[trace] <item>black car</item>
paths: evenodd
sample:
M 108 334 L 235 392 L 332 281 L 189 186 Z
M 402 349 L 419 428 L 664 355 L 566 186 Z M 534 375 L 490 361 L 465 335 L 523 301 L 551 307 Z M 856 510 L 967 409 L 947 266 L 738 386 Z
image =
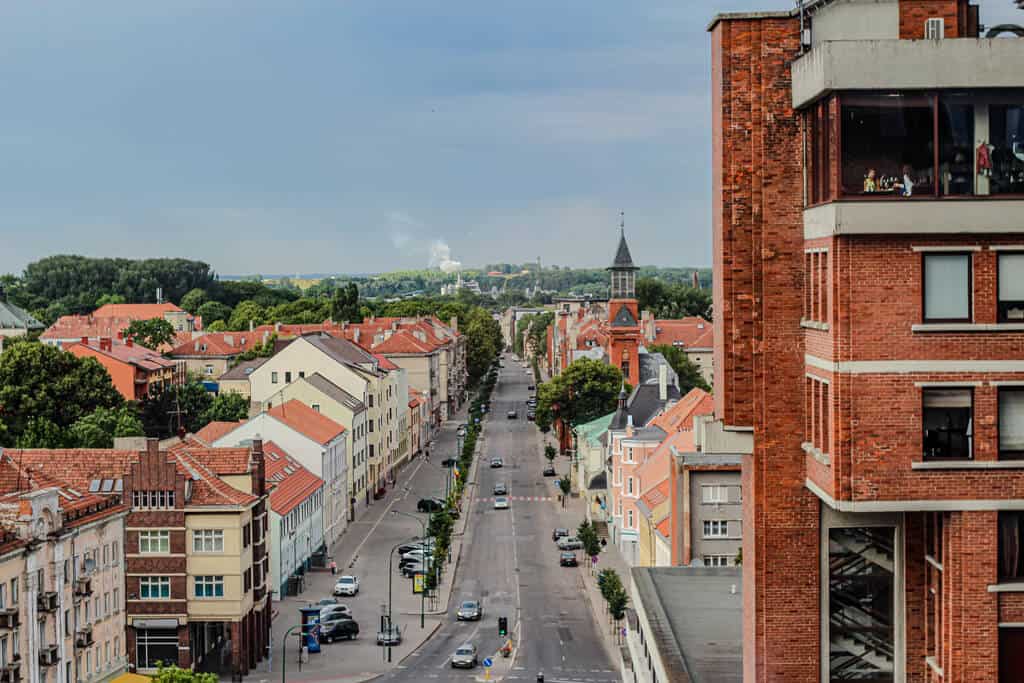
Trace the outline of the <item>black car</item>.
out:
M 510 419 L 517 419 L 517 411 L 515 410 L 509 410 L 507 414 L 507 418 Z
M 320 637 L 323 642 L 328 643 L 341 639 L 353 639 L 357 638 L 359 631 L 358 623 L 351 619 L 341 619 L 321 624 L 321 633 Z
M 445 502 L 437 498 L 425 498 L 418 501 L 417 508 L 418 512 L 433 512 L 441 510 L 445 507 Z
M 543 473 L 543 477 L 553 477 L 558 475 L 553 465 L 549 465 L 544 468 Z
M 574 567 L 578 566 L 577 558 L 575 552 L 561 552 L 559 558 L 559 564 L 563 567 Z
M 534 384 L 530 384 L 528 387 L 529 392 L 530 391 L 534 391 L 535 390 L 535 386 Z

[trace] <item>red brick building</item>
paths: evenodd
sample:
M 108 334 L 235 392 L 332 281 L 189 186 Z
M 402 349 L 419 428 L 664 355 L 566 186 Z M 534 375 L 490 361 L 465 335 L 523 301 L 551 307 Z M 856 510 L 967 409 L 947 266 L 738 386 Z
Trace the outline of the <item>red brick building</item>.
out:
M 807 0 L 795 11 L 719 15 L 710 26 L 712 48 L 715 412 L 731 430 L 754 432 L 754 452 L 743 461 L 744 677 L 746 681 L 1005 682 L 1024 679 L 1024 319 L 1024 38 L 978 38 L 978 12 L 964 0 Z

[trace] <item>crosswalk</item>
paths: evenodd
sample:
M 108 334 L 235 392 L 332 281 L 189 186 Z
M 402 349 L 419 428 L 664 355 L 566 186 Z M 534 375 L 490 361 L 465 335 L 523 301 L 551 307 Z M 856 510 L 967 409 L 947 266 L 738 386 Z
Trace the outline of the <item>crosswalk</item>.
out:
M 504 496 L 510 501 L 536 502 L 543 501 L 551 501 L 555 499 L 550 496 Z M 496 499 L 493 497 L 479 497 L 474 500 L 480 502 L 492 502 Z

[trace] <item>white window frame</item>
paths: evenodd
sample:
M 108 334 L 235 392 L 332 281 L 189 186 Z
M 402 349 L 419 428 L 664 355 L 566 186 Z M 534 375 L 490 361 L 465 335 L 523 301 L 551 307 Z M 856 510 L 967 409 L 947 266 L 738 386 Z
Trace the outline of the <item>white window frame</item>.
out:
M 703 520 L 703 538 L 708 539 L 721 539 L 729 537 L 728 530 L 728 520 Z
M 701 500 L 702 504 L 724 504 L 728 502 L 728 485 L 722 484 L 711 484 L 709 485 L 702 485 L 701 490 Z
M 197 529 L 193 531 L 192 539 L 193 541 L 193 552 L 198 553 L 224 553 L 224 533 L 223 529 Z
M 148 530 L 140 531 L 138 536 L 139 550 L 139 554 L 150 555 L 166 555 L 170 553 L 169 540 L 169 530 L 161 530 Z
M 726 567 L 731 566 L 731 561 L 729 555 L 716 554 L 712 555 L 704 555 L 702 559 L 705 567 Z
M 140 578 L 140 599 L 145 600 L 169 600 L 171 592 L 169 576 L 144 576 Z M 144 595 L 147 591 L 150 595 Z M 154 596 L 154 589 L 157 594 Z M 166 595 L 162 594 L 166 591 Z M 86 606 L 88 609 L 88 602 Z
M 193 594 L 196 599 L 223 599 L 225 594 L 224 579 L 224 575 L 198 575 L 193 577 Z M 208 589 L 212 594 L 209 595 L 205 594 Z M 219 596 L 217 593 L 218 586 L 220 591 Z M 203 593 L 200 593 L 201 586 Z

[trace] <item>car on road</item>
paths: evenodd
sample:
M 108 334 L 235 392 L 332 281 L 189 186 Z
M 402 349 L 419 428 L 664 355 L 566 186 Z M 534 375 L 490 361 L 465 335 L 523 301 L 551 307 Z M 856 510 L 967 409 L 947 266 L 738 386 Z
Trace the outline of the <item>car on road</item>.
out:
M 507 483 L 503 482 L 498 482 L 494 484 L 493 490 L 493 494 L 497 496 L 500 495 L 507 495 L 508 491 Z
M 333 592 L 334 596 L 355 596 L 359 591 L 359 581 L 357 577 L 349 575 L 343 575 L 336 582 Z
M 333 621 L 325 622 L 321 622 L 320 639 L 327 643 L 331 643 L 336 640 L 343 639 L 353 639 L 357 638 L 359 631 L 358 623 L 349 618 L 344 618 Z
M 510 419 L 517 419 L 518 414 L 516 410 L 514 408 L 513 410 L 509 410 L 507 413 L 507 418 Z
M 526 414 L 526 419 L 529 421 L 535 421 L 535 413 L 531 411 Z
M 533 384 L 528 385 L 528 391 L 534 391 L 535 389 L 535 385 Z
M 509 509 L 509 500 L 507 496 L 498 496 L 494 498 L 493 509 Z
M 557 539 L 556 544 L 559 550 L 565 551 L 582 549 L 582 543 L 577 537 L 567 537 L 569 536 Z
M 490 461 L 490 468 L 499 468 L 503 467 L 503 462 L 502 458 L 498 457 L 493 457 Z
M 559 558 L 559 564 L 563 567 L 574 567 L 578 566 L 577 556 L 574 552 L 565 551 L 560 553 Z
M 426 513 L 438 511 L 444 509 L 445 505 L 444 501 L 438 498 L 423 498 L 418 501 L 417 506 L 417 511 Z
M 393 625 L 389 628 L 384 629 L 377 631 L 376 641 L 378 645 L 387 646 L 399 645 L 402 641 L 402 637 L 401 628 L 397 625 Z
M 544 468 L 543 473 L 543 477 L 551 477 L 558 476 L 554 466 L 549 464 Z
M 557 542 L 561 538 L 570 536 L 570 531 L 566 528 L 555 528 L 552 533 L 552 541 Z
M 467 430 L 467 424 L 463 424 L 458 427 L 457 432 L 457 436 L 462 437 L 466 436 Z
M 460 605 L 457 611 L 457 621 L 470 620 L 481 620 L 483 611 L 480 600 L 464 600 Z
M 475 668 L 478 663 L 477 647 L 470 643 L 465 643 L 459 647 L 451 657 L 451 668 Z
M 342 618 L 352 618 L 352 612 L 348 606 L 339 604 L 325 607 L 320 610 L 320 621 L 323 622 L 336 620 Z

